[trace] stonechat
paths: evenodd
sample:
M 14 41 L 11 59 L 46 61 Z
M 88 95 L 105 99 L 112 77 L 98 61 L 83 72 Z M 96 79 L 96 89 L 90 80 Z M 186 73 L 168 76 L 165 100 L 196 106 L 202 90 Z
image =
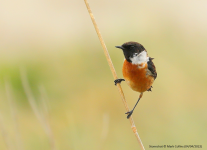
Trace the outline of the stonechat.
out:
M 120 46 L 116 46 L 116 48 L 118 48 L 122 50 L 125 57 L 125 59 L 123 65 L 122 71 L 124 79 L 117 79 L 114 81 L 116 86 L 117 83 L 121 83 L 122 81 L 126 81 L 126 82 L 132 90 L 136 91 L 140 93 L 140 95 L 135 105 L 132 110 L 126 113 L 127 114 L 127 118 L 129 119 L 138 103 L 141 98 L 142 98 L 143 92 L 147 91 L 151 91 L 152 85 L 157 76 L 157 74 L 155 66 L 153 62 L 152 61 L 154 58 L 149 57 L 146 50 L 140 43 L 134 42 L 127 42 Z

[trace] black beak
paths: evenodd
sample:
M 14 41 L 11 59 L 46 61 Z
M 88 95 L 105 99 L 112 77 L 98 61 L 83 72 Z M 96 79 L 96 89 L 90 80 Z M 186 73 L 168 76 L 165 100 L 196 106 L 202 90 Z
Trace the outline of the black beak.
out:
M 120 46 L 114 46 L 117 48 L 124 50 L 124 47 Z

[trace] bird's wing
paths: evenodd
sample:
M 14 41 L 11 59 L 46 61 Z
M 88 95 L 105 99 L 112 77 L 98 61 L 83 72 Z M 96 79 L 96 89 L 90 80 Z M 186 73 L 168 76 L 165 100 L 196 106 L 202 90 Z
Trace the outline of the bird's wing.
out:
M 149 61 L 147 62 L 148 66 L 148 75 L 150 75 L 154 77 L 155 80 L 157 76 L 157 74 L 156 69 L 154 63 L 152 61 L 154 58 L 149 57 Z

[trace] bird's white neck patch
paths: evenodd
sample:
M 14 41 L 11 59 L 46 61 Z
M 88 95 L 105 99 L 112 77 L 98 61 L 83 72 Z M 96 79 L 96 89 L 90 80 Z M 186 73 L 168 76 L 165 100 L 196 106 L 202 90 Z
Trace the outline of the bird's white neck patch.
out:
M 147 53 L 145 50 L 140 53 L 141 54 L 136 55 L 136 54 L 132 57 L 130 57 L 130 59 L 132 62 L 132 64 L 136 64 L 136 65 L 144 63 L 149 61 L 149 56 L 148 58 Z

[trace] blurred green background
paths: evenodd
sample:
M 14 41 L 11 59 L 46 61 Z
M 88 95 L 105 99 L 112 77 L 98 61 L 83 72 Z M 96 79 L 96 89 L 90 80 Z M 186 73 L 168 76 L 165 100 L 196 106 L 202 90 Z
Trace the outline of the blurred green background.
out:
M 21 150 L 48 150 L 52 149 L 67 150 L 112 150 L 116 149 L 123 150 L 128 149 L 133 150 L 140 148 L 126 118 L 124 107 L 117 89 L 114 85 L 112 76 L 101 46 L 83 0 L 68 0 L 50 1 L 18 0 L 0 1 L 0 33 L 0 144 L 0 149 Z M 136 41 L 142 44 L 147 49 L 149 56 L 154 58 L 158 76 L 153 85 L 152 92 L 145 92 L 133 115 L 134 120 L 140 136 L 146 149 L 150 149 L 149 145 L 201 145 L 205 150 L 207 146 L 207 58 L 207 1 L 203 0 L 198 1 L 194 0 L 155 0 L 136 1 L 132 0 L 88 0 L 108 49 L 116 70 L 118 77 L 122 78 L 122 65 L 124 57 L 121 51 L 114 47 L 128 41 Z M 23 85 L 22 80 L 28 81 L 39 115 L 40 119 L 37 118 L 28 101 Z M 123 82 L 122 86 L 130 108 L 134 106 L 139 94 L 133 91 Z M 45 123 L 46 119 L 50 123 Z

